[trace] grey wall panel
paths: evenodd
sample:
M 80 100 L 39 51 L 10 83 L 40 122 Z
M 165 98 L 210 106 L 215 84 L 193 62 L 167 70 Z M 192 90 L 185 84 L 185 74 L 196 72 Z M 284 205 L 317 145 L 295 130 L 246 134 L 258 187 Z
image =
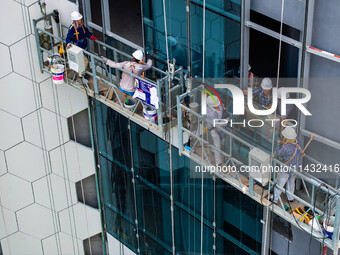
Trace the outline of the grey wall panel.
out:
M 284 8 L 284 23 L 299 30 L 303 30 L 304 12 L 304 8 L 305 2 L 297 0 L 286 0 Z M 251 0 L 251 9 L 278 21 L 280 21 L 281 17 L 281 12 L 282 0 Z
M 340 78 L 334 78 L 340 75 L 340 64 L 317 56 L 311 56 L 311 63 L 309 85 L 309 89 L 312 95 L 312 97 L 308 105 L 308 109 L 312 114 L 312 116 L 306 118 L 306 129 L 310 131 L 315 132 L 327 138 L 340 142 L 340 102 L 339 98 L 340 92 Z
M 340 54 L 340 44 L 338 43 L 340 39 L 340 35 L 339 31 L 340 21 L 339 17 L 340 9 L 340 1 L 336 0 L 315 0 L 315 6 L 313 28 L 312 45 L 314 46 L 330 52 Z

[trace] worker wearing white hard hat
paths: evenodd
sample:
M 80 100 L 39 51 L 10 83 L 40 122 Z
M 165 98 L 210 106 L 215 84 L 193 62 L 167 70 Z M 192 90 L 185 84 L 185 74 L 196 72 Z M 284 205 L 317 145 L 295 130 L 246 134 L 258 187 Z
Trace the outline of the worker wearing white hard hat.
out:
M 263 107 L 267 108 L 271 108 L 270 107 L 272 103 L 272 89 L 273 85 L 271 79 L 269 78 L 264 78 L 261 83 L 261 88 L 257 88 L 253 89 L 253 96 L 257 95 L 258 97 L 259 104 Z
M 83 17 L 79 12 L 75 11 L 71 13 L 71 18 L 73 22 L 71 26 L 69 28 L 66 39 L 66 43 L 69 44 L 74 44 L 86 50 L 88 49 L 88 45 L 87 38 L 91 38 L 94 42 L 97 38 L 93 36 L 93 35 L 87 28 L 83 23 L 82 19 Z
M 223 133 L 218 131 L 216 127 L 213 126 L 214 120 L 223 118 L 222 117 L 223 111 L 223 104 L 221 104 L 219 98 L 216 96 L 210 97 L 212 96 L 208 96 L 207 99 L 207 113 L 206 117 L 208 121 L 206 127 L 212 137 L 213 143 L 215 147 L 220 149 L 221 147 L 221 141 L 223 137 Z M 221 157 L 221 153 L 218 150 L 214 149 L 213 150 L 216 165 L 221 165 L 222 161 Z
M 129 73 L 133 74 L 139 77 L 142 73 L 151 68 L 152 64 L 152 60 L 150 58 L 145 65 L 143 62 L 144 57 L 144 53 L 140 50 L 136 50 L 132 55 L 132 61 L 116 62 L 103 58 L 106 62 L 106 64 L 113 68 L 121 68 L 127 71 L 127 72 L 122 74 L 122 78 L 120 82 L 120 88 L 119 88 L 124 94 L 129 96 L 133 96 L 136 89 L 136 85 L 134 76 L 129 75 Z
M 183 44 L 179 42 L 179 40 L 174 36 L 169 36 L 167 37 L 168 45 L 169 49 L 170 59 L 175 59 L 176 61 L 176 65 L 179 66 L 187 67 L 187 47 L 183 46 Z
M 286 190 L 294 195 L 295 187 L 296 172 L 300 170 L 302 163 L 302 155 L 303 151 L 302 146 L 302 140 L 298 137 L 294 128 L 292 127 L 286 127 L 282 132 L 283 140 L 277 140 L 277 146 L 276 153 L 277 157 L 281 158 L 283 163 L 285 164 L 288 171 L 284 171 L 278 172 L 276 177 L 277 185 L 283 188 L 286 184 Z M 282 192 L 278 188 L 274 188 L 274 195 L 272 201 L 276 204 Z M 295 198 L 287 193 L 287 199 L 292 202 Z

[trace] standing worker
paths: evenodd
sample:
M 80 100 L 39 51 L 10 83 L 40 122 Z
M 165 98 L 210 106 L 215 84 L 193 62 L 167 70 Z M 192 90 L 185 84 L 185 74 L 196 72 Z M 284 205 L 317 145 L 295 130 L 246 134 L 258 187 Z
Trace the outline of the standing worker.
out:
M 118 63 L 115 62 L 107 59 L 108 58 L 103 57 L 103 60 L 106 61 L 106 64 L 113 68 L 122 68 L 128 72 L 138 76 L 140 76 L 142 73 L 151 68 L 152 64 L 152 60 L 148 59 L 147 63 L 143 64 L 144 55 L 142 51 L 140 50 L 136 50 L 132 55 L 132 61 L 126 61 Z M 131 76 L 126 73 L 123 73 L 122 78 L 120 82 L 120 88 L 119 86 L 120 91 L 124 93 L 124 94 L 132 97 L 133 96 L 136 89 L 135 78 Z
M 287 127 L 282 131 L 283 141 L 279 140 L 278 139 L 277 144 L 276 155 L 283 158 L 283 161 L 288 168 L 289 166 L 289 172 L 278 172 L 276 180 L 278 185 L 283 188 L 286 184 L 286 190 L 294 195 L 295 187 L 295 183 L 296 175 L 295 171 L 299 171 L 302 164 L 302 156 L 303 152 L 302 145 L 302 140 L 298 137 L 294 128 L 290 127 Z M 282 191 L 275 187 L 274 192 L 274 196 L 270 200 L 276 204 L 282 192 Z M 295 198 L 288 194 L 287 193 L 287 198 L 291 203 Z
M 261 88 L 254 88 L 253 91 L 253 95 L 257 95 L 258 96 L 258 100 L 260 105 L 266 108 L 270 108 L 272 103 L 272 89 L 273 85 L 271 79 L 269 78 L 264 78 L 261 83 Z
M 66 40 L 66 44 L 70 44 L 68 43 L 74 44 L 79 47 L 86 50 L 88 49 L 88 45 L 87 38 L 91 38 L 94 42 L 97 38 L 93 36 L 93 34 L 89 31 L 87 27 L 85 27 L 82 20 L 83 17 L 79 12 L 75 11 L 71 13 L 71 17 L 73 21 L 72 25 L 69 28 Z
M 217 131 L 216 127 L 212 127 L 214 126 L 210 123 L 213 123 L 215 119 L 221 119 L 222 117 L 223 109 L 223 105 L 221 105 L 219 100 L 216 96 L 212 96 L 215 98 L 209 97 L 207 99 L 207 113 L 206 117 L 209 122 L 207 122 L 207 126 L 206 127 L 209 131 L 213 141 L 214 146 L 218 148 L 219 150 L 221 147 L 221 140 L 222 136 L 221 132 Z M 221 154 L 218 150 L 214 149 L 213 150 L 215 158 L 215 165 L 220 166 L 222 162 L 221 158 Z

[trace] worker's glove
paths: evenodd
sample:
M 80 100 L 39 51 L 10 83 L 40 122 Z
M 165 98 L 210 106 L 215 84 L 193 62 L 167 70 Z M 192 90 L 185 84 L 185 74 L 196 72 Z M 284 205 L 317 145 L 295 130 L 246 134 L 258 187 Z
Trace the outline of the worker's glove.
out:
M 92 35 L 90 38 L 94 41 L 99 40 L 94 36 Z
M 68 49 L 72 47 L 72 43 L 68 43 L 66 48 Z

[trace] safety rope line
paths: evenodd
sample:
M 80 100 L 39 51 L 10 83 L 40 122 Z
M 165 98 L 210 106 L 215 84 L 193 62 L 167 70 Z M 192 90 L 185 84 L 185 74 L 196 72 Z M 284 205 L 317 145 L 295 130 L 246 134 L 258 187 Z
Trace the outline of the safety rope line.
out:
M 277 78 L 276 83 L 276 89 L 278 90 L 279 83 L 280 69 L 281 56 L 282 46 L 283 26 L 284 8 L 285 0 L 282 0 L 280 26 L 279 48 L 278 57 Z M 270 163 L 272 166 L 273 160 L 274 151 L 275 143 L 275 138 L 276 128 L 275 124 L 273 128 L 272 141 L 272 145 L 271 152 Z M 266 230 L 268 229 L 269 218 L 270 212 L 270 205 L 273 209 L 274 205 L 274 202 L 267 207 L 266 214 Z M 268 199 L 270 199 L 271 195 L 270 193 L 271 185 L 270 186 L 272 175 L 271 170 L 269 173 L 269 179 L 270 181 L 268 189 Z M 268 234 L 268 230 L 265 233 L 265 239 L 264 244 L 266 250 L 267 244 Z M 269 246 L 272 242 L 272 233 L 270 233 L 270 242 Z M 271 226 L 273 223 L 273 217 L 271 217 Z M 264 253 L 266 254 L 267 253 L 267 249 Z M 275 177 L 275 172 L 274 175 Z
M 23 22 L 24 26 L 26 46 L 28 50 L 27 52 L 30 63 L 29 68 L 30 73 L 31 77 L 32 86 L 34 95 L 33 94 L 37 115 L 39 132 L 40 140 L 42 148 L 42 152 L 44 167 L 46 178 L 48 190 L 49 201 L 51 209 L 51 214 L 55 236 L 56 244 L 59 255 L 61 251 L 61 245 L 59 237 L 56 233 L 58 228 L 58 220 L 55 208 L 55 205 L 53 197 L 53 190 L 51 184 L 51 178 L 49 174 L 48 161 L 48 155 L 47 157 L 48 152 L 46 148 L 46 142 L 43 124 L 41 111 L 39 108 L 39 104 L 37 98 L 39 92 L 35 86 L 38 86 L 33 60 L 33 56 L 34 56 L 31 44 L 29 41 L 28 23 L 26 23 L 25 18 L 28 20 L 30 19 L 25 15 L 30 15 L 24 10 L 25 6 L 23 0 L 20 0 L 21 9 Z
M 216 242 L 216 237 L 217 233 L 216 230 L 217 226 L 216 221 L 216 180 L 217 182 L 216 177 L 216 175 L 213 175 L 214 191 L 214 220 L 213 224 L 214 230 L 214 244 L 213 249 L 214 255 L 216 255 L 216 249 L 217 251 Z
M 140 246 L 139 226 L 138 221 L 137 202 L 137 200 L 135 178 L 135 172 L 134 161 L 132 145 L 131 124 L 131 120 L 129 117 L 128 121 L 129 129 L 129 135 L 130 143 L 129 141 L 130 146 L 130 150 L 132 170 L 132 179 L 133 187 L 134 205 L 135 216 L 136 232 L 136 236 L 138 249 L 137 250 L 139 255 L 141 253 Z M 121 142 L 123 145 L 122 136 L 122 135 L 120 135 Z M 124 161 L 125 163 L 125 157 L 123 152 Z M 145 223 L 144 217 L 144 215 L 143 213 L 143 219 Z M 124 250 L 123 248 L 123 252 L 124 254 Z
M 201 228 L 200 245 L 201 243 L 200 250 L 200 254 L 203 255 L 203 228 L 204 208 L 204 181 L 203 174 L 204 176 L 204 171 L 202 171 L 201 174 Z M 203 84 L 205 81 L 205 28 L 205 17 L 206 5 L 205 7 L 206 2 L 207 1 L 203 0 L 203 32 L 202 30 L 203 36 L 203 44 L 202 55 L 203 57 L 202 62 L 203 60 L 202 66 L 203 64 L 202 71 L 202 78 Z M 201 158 L 203 159 L 204 144 L 204 140 L 203 121 L 203 117 L 202 119 L 202 153 Z
M 169 109 L 169 124 L 170 128 L 169 133 L 169 157 L 170 179 L 170 196 L 171 208 L 170 206 L 171 213 L 171 217 L 172 239 L 172 254 L 175 255 L 175 236 L 174 215 L 174 211 L 173 184 L 172 153 L 172 145 L 171 147 L 172 140 L 171 119 L 171 113 L 172 115 L 171 106 L 171 79 L 172 73 L 170 76 L 170 65 L 169 54 L 168 43 L 167 22 L 165 0 L 163 0 L 163 10 L 164 20 L 165 32 L 166 52 L 167 56 L 168 72 L 168 87 Z M 161 117 L 163 116 L 158 116 Z
M 68 94 L 69 102 L 71 117 L 72 127 L 74 135 L 77 158 L 78 167 L 78 171 L 80 179 L 81 192 L 82 197 L 84 200 L 84 207 L 86 223 L 86 227 L 87 231 L 90 254 L 91 255 L 93 254 L 92 249 L 91 241 L 91 237 L 89 233 L 89 226 L 87 210 L 85 194 L 84 190 L 83 181 L 81 174 L 80 163 L 78 146 L 77 137 L 76 131 L 74 123 L 74 117 L 72 105 L 71 100 L 70 89 L 67 85 L 67 90 Z M 61 18 L 59 14 L 59 27 L 61 35 L 61 39 L 62 37 L 62 31 Z M 65 54 L 63 54 L 63 57 L 65 65 L 66 75 L 67 75 L 66 61 Z M 58 109 L 60 109 L 59 104 L 59 102 L 58 93 L 56 93 L 58 100 L 57 99 Z M 63 130 L 61 124 L 61 132 L 63 136 Z M 79 9 L 79 5 L 78 0 L 77 1 L 78 11 Z M 63 42 L 61 42 L 61 47 L 63 47 Z M 74 220 L 75 226 L 75 230 L 76 228 L 76 222 Z M 56 85 L 56 91 L 58 91 Z M 59 114 L 59 118 L 61 119 L 61 117 Z M 76 231 L 76 235 L 77 237 L 77 233 Z M 93 147 L 92 150 L 94 149 Z M 71 193 L 71 188 L 70 191 Z M 78 245 L 78 240 L 77 243 Z

